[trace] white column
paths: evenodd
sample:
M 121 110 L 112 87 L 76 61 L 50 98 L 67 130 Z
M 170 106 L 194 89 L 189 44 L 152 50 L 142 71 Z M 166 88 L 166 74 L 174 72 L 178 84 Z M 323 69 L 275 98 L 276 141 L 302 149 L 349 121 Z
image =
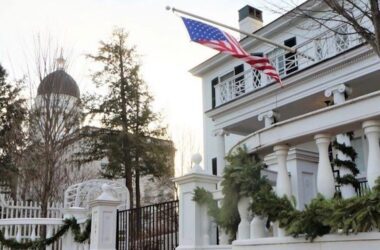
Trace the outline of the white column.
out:
M 335 86 L 326 90 L 325 92 L 325 96 L 329 98 L 332 94 L 333 95 L 333 99 L 334 105 L 343 104 L 346 100 L 346 95 L 347 95 L 351 94 L 352 90 L 344 84 L 340 84 L 340 85 Z M 356 194 L 354 187 L 351 185 L 342 185 L 340 189 L 343 198 L 350 198 L 355 196 Z M 343 144 L 347 146 L 351 146 L 351 142 L 349 136 L 346 134 L 339 134 L 336 136 L 338 144 Z M 351 158 L 346 155 L 342 152 L 338 150 L 337 153 L 337 158 L 340 160 L 352 160 Z M 339 169 L 340 175 L 342 177 L 348 174 L 352 174 L 351 171 L 343 166 L 342 165 Z
M 258 115 L 258 119 L 259 121 L 263 121 L 264 120 L 265 127 L 268 127 L 275 123 L 275 119 L 278 115 L 273 111 L 271 110 L 266 112 L 265 112 Z
M 368 141 L 368 151 L 367 174 L 367 178 L 370 189 L 374 187 L 376 183 L 375 182 L 380 175 L 380 152 L 379 141 L 380 125 L 380 121 L 370 120 L 372 121 L 365 121 L 362 126 L 363 128 Z
M 238 226 L 237 240 L 242 240 L 249 239 L 250 237 L 250 221 L 248 207 L 249 209 L 250 199 L 247 197 L 244 197 L 240 198 L 237 205 L 238 205 L 238 211 L 240 216 L 240 220 L 241 220 Z
M 178 186 L 179 196 L 179 245 L 176 249 L 181 249 L 192 250 L 199 249 L 199 246 L 205 245 L 207 240 L 206 234 L 211 237 L 209 233 L 202 230 L 207 230 L 210 220 L 205 212 L 204 206 L 200 205 L 193 200 L 194 192 L 194 188 L 201 187 L 208 191 L 216 191 L 216 185 L 222 178 L 205 173 L 200 166 L 201 156 L 193 157 L 194 165 L 199 167 L 194 167 L 192 172 L 183 176 L 175 178 L 174 181 Z
M 286 196 L 291 199 L 292 193 L 291 188 L 291 184 L 287 168 L 287 159 L 289 148 L 289 146 L 285 145 L 278 145 L 274 147 L 274 151 L 277 158 L 278 166 L 277 176 L 276 183 L 276 192 L 277 196 L 281 197 Z M 284 229 L 280 228 L 277 221 L 276 225 L 277 229 L 277 236 L 280 237 L 285 237 L 286 233 Z
M 346 199 L 349 198 L 356 196 L 355 188 L 350 184 L 348 185 L 344 185 L 342 184 L 340 188 L 342 196 L 342 197 Z M 338 134 L 336 137 L 337 141 L 339 144 L 343 144 L 348 147 L 352 147 L 350 137 L 346 134 Z M 337 157 L 339 160 L 346 161 L 352 161 L 351 157 L 348 156 L 339 150 L 337 150 Z M 340 175 L 342 177 L 348 174 L 352 174 L 352 172 L 347 168 L 343 166 L 342 165 L 339 169 Z
M 319 160 L 317 178 L 317 191 L 322 194 L 326 198 L 333 198 L 335 191 L 335 183 L 330 161 L 329 156 L 328 148 L 331 141 L 331 136 L 327 134 L 319 134 L 314 137 L 315 138 L 319 153 Z
M 289 146 L 285 145 L 278 145 L 274 147 L 274 151 L 277 158 L 278 166 L 276 185 L 276 194 L 280 197 L 286 196 L 291 199 L 292 193 L 291 188 L 291 184 L 287 168 L 287 159 L 289 148 Z
M 223 176 L 223 172 L 225 167 L 225 136 L 228 134 L 222 129 L 219 130 L 215 132 L 215 136 L 217 137 L 217 175 L 219 176 Z
M 325 95 L 326 97 L 330 97 L 332 94 L 333 96 L 334 105 L 340 104 L 345 102 L 346 98 L 346 94 L 347 95 L 351 94 L 352 91 L 351 88 L 350 88 L 343 84 L 341 84 L 330 88 L 325 91 Z
M 116 218 L 117 206 L 120 205 L 120 201 L 113 195 L 112 191 L 112 187 L 107 184 L 103 184 L 102 188 L 103 192 L 98 198 L 90 202 L 92 225 L 91 223 L 91 227 L 90 250 L 116 250 Z

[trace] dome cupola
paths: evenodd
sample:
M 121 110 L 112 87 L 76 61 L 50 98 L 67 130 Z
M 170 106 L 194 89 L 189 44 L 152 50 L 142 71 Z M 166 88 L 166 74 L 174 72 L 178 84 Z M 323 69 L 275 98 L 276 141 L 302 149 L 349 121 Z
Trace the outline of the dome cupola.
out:
M 41 95 L 60 94 L 67 95 L 75 97 L 79 99 L 80 97 L 80 91 L 78 86 L 74 79 L 62 69 L 59 69 L 49 74 L 43 79 L 38 87 L 37 91 L 37 95 Z

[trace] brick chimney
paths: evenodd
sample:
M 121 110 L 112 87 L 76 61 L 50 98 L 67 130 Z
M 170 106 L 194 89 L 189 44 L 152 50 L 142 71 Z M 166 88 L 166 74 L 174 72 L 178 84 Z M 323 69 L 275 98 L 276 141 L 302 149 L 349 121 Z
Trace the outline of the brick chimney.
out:
M 251 33 L 252 33 L 264 26 L 263 25 L 262 11 L 251 6 L 247 5 L 246 6 L 240 9 L 239 12 L 239 29 L 246 32 Z M 246 36 L 242 34 L 240 36 L 241 40 L 242 39 Z

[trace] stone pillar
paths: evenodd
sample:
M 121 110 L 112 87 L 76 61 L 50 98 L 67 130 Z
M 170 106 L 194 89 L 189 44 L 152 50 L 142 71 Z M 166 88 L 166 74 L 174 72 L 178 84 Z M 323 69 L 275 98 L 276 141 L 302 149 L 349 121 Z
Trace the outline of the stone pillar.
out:
M 219 176 L 223 176 L 223 172 L 225 167 L 225 136 L 228 135 L 223 129 L 221 129 L 215 132 L 215 136 L 217 137 L 217 175 Z
M 368 151 L 367 174 L 367 178 L 369 187 L 372 188 L 374 187 L 376 183 L 375 182 L 380 175 L 380 150 L 379 143 L 380 125 L 380 121 L 371 120 L 369 121 L 365 121 L 362 126 L 363 128 L 368 141 Z
M 78 222 L 84 220 L 86 220 L 89 213 L 87 209 L 79 207 L 71 207 L 67 208 L 63 208 L 63 215 L 64 219 L 71 219 L 73 216 L 77 221 Z M 63 237 L 62 240 L 62 250 L 69 250 L 78 249 L 82 243 L 77 243 L 74 241 L 74 237 L 70 229 Z
M 331 141 L 331 136 L 327 134 L 319 134 L 314 137 L 315 138 L 319 153 L 319 160 L 317 178 L 317 191 L 322 194 L 325 198 L 329 199 L 334 197 L 335 191 L 335 182 L 329 156 L 328 148 Z
M 211 175 L 206 173 L 200 166 L 201 157 L 199 155 L 191 157 L 194 163 L 193 171 L 186 175 L 174 179 L 174 182 L 178 185 L 179 199 L 179 245 L 176 249 L 187 249 L 185 250 L 197 249 L 201 246 L 207 244 L 204 240 L 211 236 L 206 231 L 210 221 L 205 210 L 205 206 L 202 206 L 193 201 L 194 191 L 195 188 L 200 187 L 210 191 L 215 191 L 217 183 L 221 180 L 221 177 Z
M 259 121 L 263 121 L 264 120 L 265 127 L 268 127 L 275 123 L 275 119 L 278 115 L 273 111 L 271 110 L 266 112 L 265 112 L 258 115 L 258 119 Z
M 278 145 L 274 147 L 274 151 L 277 158 L 278 166 L 276 185 L 276 192 L 277 196 L 281 197 L 286 196 L 291 199 L 292 193 L 291 188 L 291 184 L 287 168 L 287 159 L 289 148 L 287 145 Z M 286 234 L 285 230 L 279 227 L 278 223 L 276 223 L 277 231 L 277 235 L 278 237 L 282 237 L 286 236 Z
M 103 192 L 99 197 L 89 203 L 91 209 L 92 217 L 90 245 L 90 250 L 116 250 L 116 220 L 117 206 L 120 205 L 120 201 L 113 195 L 111 186 L 107 184 L 103 184 L 102 188 Z

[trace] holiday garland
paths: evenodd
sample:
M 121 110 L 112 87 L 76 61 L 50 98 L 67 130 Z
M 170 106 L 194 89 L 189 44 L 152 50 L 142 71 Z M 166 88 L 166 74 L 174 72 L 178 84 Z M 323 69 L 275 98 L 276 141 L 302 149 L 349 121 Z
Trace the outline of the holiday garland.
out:
M 240 222 L 240 218 L 237 207 L 237 203 L 241 197 L 245 197 L 255 193 L 262 187 L 270 187 L 269 181 L 264 177 L 261 176 L 261 172 L 266 166 L 259 160 L 257 156 L 252 156 L 248 154 L 246 148 L 239 148 L 235 153 L 226 157 L 227 162 L 229 163 L 224 170 L 223 180 L 221 184 L 224 198 L 220 209 L 213 199 L 212 194 L 203 189 L 199 188 L 194 190 L 195 194 L 193 200 L 201 204 L 206 204 L 208 208 L 208 213 L 220 227 L 224 229 L 231 239 L 234 239 Z
M 0 241 L 2 245 L 8 247 L 12 249 L 45 249 L 45 247 L 52 244 L 58 240 L 71 228 L 72 232 L 74 235 L 74 240 L 79 243 L 83 243 L 84 241 L 88 240 L 90 235 L 91 229 L 91 221 L 89 218 L 86 222 L 85 230 L 81 233 L 80 226 L 77 222 L 78 221 L 74 218 L 64 220 L 64 225 L 60 227 L 56 234 L 51 237 L 44 239 L 40 239 L 33 241 L 19 242 L 14 239 L 5 239 L 2 231 L 0 229 Z
M 356 166 L 355 159 L 357 158 L 357 154 L 355 150 L 352 146 L 348 146 L 343 143 L 338 143 L 336 139 L 333 143 L 333 147 L 337 150 L 340 151 L 351 159 L 352 160 L 342 160 L 336 157 L 333 162 L 333 165 L 337 166 L 339 168 L 346 168 L 350 170 L 351 174 L 346 174 L 343 176 L 338 176 L 336 180 L 338 184 L 343 185 L 352 185 L 355 189 L 360 187 L 359 186 L 359 182 L 355 177 L 359 172 L 358 168 Z M 353 138 L 353 134 L 352 132 L 345 134 L 350 137 L 349 138 L 351 141 Z
M 376 229 L 380 229 L 380 177 L 376 182 L 376 186 L 369 192 L 360 197 L 355 197 L 348 199 L 342 199 L 338 197 L 331 199 L 326 199 L 320 194 L 314 199 L 301 211 L 296 209 L 294 200 L 290 200 L 286 197 L 279 198 L 273 190 L 268 180 L 262 177 L 258 173 L 264 168 L 263 164 L 258 162 L 257 158 L 253 159 L 247 154 L 245 149 L 239 149 L 238 154 L 228 157 L 230 164 L 226 167 L 222 182 L 224 198 L 222 202 L 222 207 L 218 208 L 216 201 L 214 200 L 211 192 L 199 187 L 195 189 L 193 200 L 208 207 L 208 213 L 220 227 L 224 228 L 229 234 L 232 240 L 236 234 L 240 218 L 237 209 L 237 203 L 240 197 L 250 197 L 252 201 L 250 208 L 251 212 L 256 215 L 265 217 L 272 222 L 278 221 L 281 228 L 285 228 L 288 234 L 294 237 L 304 236 L 307 239 L 312 240 L 319 236 L 331 233 L 344 231 L 345 234 L 361 232 L 366 232 Z

